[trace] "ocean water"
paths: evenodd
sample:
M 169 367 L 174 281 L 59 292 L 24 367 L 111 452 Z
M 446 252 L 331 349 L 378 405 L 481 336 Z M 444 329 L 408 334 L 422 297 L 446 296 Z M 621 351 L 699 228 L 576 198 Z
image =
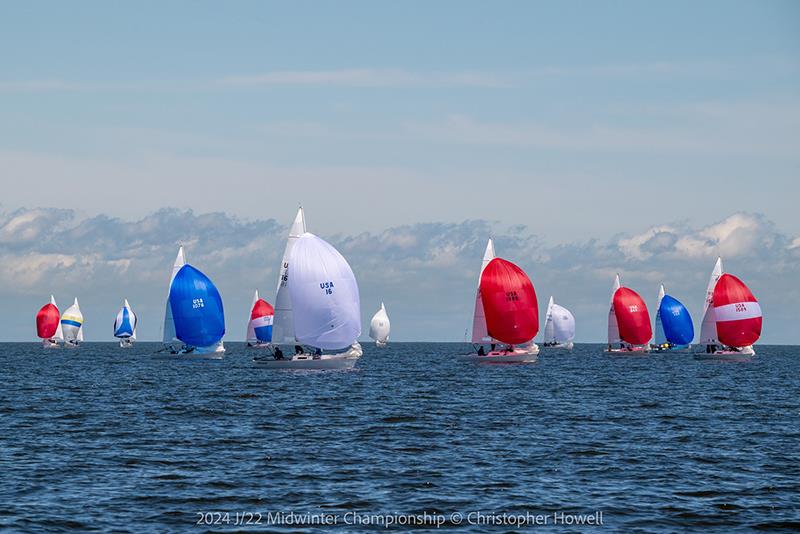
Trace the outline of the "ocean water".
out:
M 395 343 L 383 351 L 368 345 L 355 371 L 307 372 L 265 370 L 251 365 L 252 352 L 233 342 L 222 361 L 173 361 L 153 358 L 157 344 L 141 343 L 129 351 L 112 344 L 90 343 L 78 350 L 43 351 L 36 343 L 0 344 L 0 529 L 36 532 L 145 531 L 328 531 L 319 521 L 334 522 L 338 531 L 399 531 L 414 530 L 513 531 L 556 526 L 570 531 L 605 530 L 672 532 L 679 530 L 751 531 L 800 529 L 800 347 L 757 346 L 758 355 L 749 362 L 697 361 L 687 354 L 616 357 L 601 354 L 602 345 L 578 345 L 572 353 L 543 353 L 535 365 L 482 365 L 456 360 L 467 345 Z M 317 520 L 313 527 L 296 524 L 303 520 Z

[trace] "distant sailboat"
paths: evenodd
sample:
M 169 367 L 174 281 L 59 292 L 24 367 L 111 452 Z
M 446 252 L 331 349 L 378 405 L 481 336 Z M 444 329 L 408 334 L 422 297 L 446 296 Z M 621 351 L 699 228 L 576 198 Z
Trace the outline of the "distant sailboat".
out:
M 76 297 L 73 304 L 63 314 L 61 318 L 61 327 L 63 334 L 66 347 L 75 348 L 79 346 L 84 341 L 83 330 L 83 326 L 84 320 Z
M 221 358 L 225 350 L 222 340 L 225 332 L 224 311 L 221 297 L 216 287 L 208 277 L 185 261 L 184 248 L 180 246 L 174 263 L 165 308 L 163 332 L 163 344 L 171 354 L 186 354 L 216 359 Z
M 639 294 L 628 288 L 621 286 L 619 274 L 617 274 L 613 283 L 608 320 L 608 347 L 606 352 L 615 353 L 645 353 L 649 348 L 649 342 L 652 336 L 652 331 L 649 314 L 645 303 Z
M 388 345 L 388 341 L 390 332 L 390 322 L 383 301 L 379 310 L 375 314 L 371 320 L 370 325 L 369 337 L 375 341 L 378 348 L 384 348 Z
M 250 310 L 250 316 L 247 327 L 247 334 L 246 339 L 247 347 L 258 348 L 270 348 L 273 335 L 273 326 L 274 310 L 273 306 L 259 296 L 258 290 L 255 290 L 252 304 Z
M 544 332 L 544 341 L 541 347 L 571 350 L 573 347 L 573 342 L 575 335 L 575 319 L 573 315 L 570 311 L 563 307 L 554 303 L 554 298 L 551 296 L 549 300 L 546 314 Z
M 114 336 L 119 339 L 119 347 L 126 348 L 132 347 L 136 339 L 136 329 L 138 325 L 138 319 L 136 315 L 132 310 L 126 298 L 122 307 L 118 313 L 114 325 Z
M 273 330 L 274 357 L 253 358 L 255 363 L 266 367 L 280 369 L 333 369 L 352 368 L 363 352 L 357 340 L 361 333 L 360 301 L 357 283 L 349 265 L 342 255 L 331 245 L 313 234 L 306 232 L 304 213 L 300 207 L 290 230 L 279 275 Z M 285 356 L 279 345 L 294 345 L 294 354 Z M 348 347 L 344 352 L 323 355 L 322 350 L 335 350 Z M 312 353 L 306 352 L 302 345 L 309 345 L 315 349 Z
M 716 358 L 737 358 L 756 355 L 752 345 L 760 338 L 763 319 L 760 305 L 750 290 L 739 278 L 723 272 L 721 258 L 719 258 L 712 273 L 707 290 L 699 349 L 704 347 L 706 356 Z
M 650 348 L 651 352 L 685 351 L 689 348 L 694 336 L 694 329 L 691 316 L 685 306 L 672 296 L 666 294 L 662 283 L 659 289 L 658 300 L 656 308 L 654 341 Z
M 534 287 L 526 273 L 516 265 L 504 259 L 495 257 L 493 241 L 489 239 L 485 250 L 480 273 L 473 319 L 473 329 L 472 338 L 473 344 L 480 345 L 476 353 L 465 355 L 466 360 L 505 363 L 536 361 L 540 348 L 532 341 L 538 332 L 538 305 Z M 486 353 L 482 343 L 491 343 L 490 351 Z M 502 350 L 495 347 L 499 342 L 506 345 Z
M 44 348 L 60 348 L 60 343 L 64 343 L 64 338 L 60 318 L 60 313 L 53 295 L 50 296 L 50 302 L 42 307 L 37 313 L 36 318 L 37 334 L 42 340 L 42 344 Z

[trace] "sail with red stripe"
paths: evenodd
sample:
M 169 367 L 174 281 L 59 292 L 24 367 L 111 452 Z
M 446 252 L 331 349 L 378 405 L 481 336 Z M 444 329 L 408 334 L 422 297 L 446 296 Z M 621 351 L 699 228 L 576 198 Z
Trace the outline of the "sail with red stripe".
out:
M 762 313 L 758 302 L 750 290 L 739 278 L 726 273 L 721 276 L 717 282 L 713 294 L 713 303 L 716 319 L 717 338 L 725 345 L 733 347 L 745 347 L 753 344 L 759 339 L 762 327 Z
M 263 299 L 258 298 L 254 304 L 251 311 L 248 335 L 248 341 L 255 341 L 267 343 L 272 341 L 272 336 L 274 309 L 273 306 Z
M 489 336 L 503 343 L 520 344 L 531 341 L 537 334 L 539 329 L 538 318 L 538 304 L 535 290 L 531 281 L 524 271 L 516 265 L 501 258 L 493 258 L 484 269 L 480 278 L 480 295 Z
M 643 345 L 648 343 L 652 336 L 649 313 L 644 301 L 638 293 L 626 287 L 621 287 L 615 291 L 613 298 L 613 307 L 619 330 L 619 337 L 624 341 L 633 345 Z
M 52 303 L 48 303 L 39 310 L 36 316 L 37 336 L 43 339 L 50 339 L 56 337 L 57 332 L 60 324 L 60 313 L 56 305 Z

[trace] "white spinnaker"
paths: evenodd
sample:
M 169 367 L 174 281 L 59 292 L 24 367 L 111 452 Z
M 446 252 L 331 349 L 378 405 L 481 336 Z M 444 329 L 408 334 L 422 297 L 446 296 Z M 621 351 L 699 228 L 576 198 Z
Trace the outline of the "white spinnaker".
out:
M 82 333 L 83 317 L 79 307 L 78 299 L 76 297 L 72 306 L 71 306 L 62 314 L 61 319 L 62 330 L 64 338 L 69 341 L 82 341 L 83 339 Z
M 292 251 L 297 241 L 306 231 L 306 226 L 303 208 L 300 207 L 290 229 L 279 272 L 279 277 L 274 306 L 273 329 L 272 344 L 294 344 L 296 340 L 294 324 L 294 315 L 292 305 L 292 300 L 289 293 L 289 268 Z
M 374 315 L 371 320 L 370 325 L 369 337 L 374 340 L 385 344 L 388 341 L 390 332 L 390 322 L 383 301 L 379 310 Z
M 176 336 L 175 327 L 169 297 L 171 287 L 175 277 L 182 267 L 186 264 L 183 246 L 180 246 L 174 263 L 168 287 L 165 309 L 165 313 L 163 327 L 163 333 L 162 342 L 165 344 L 170 344 L 174 342 L 179 342 Z
M 253 344 L 258 342 L 254 327 L 251 320 L 252 311 L 260 297 L 257 288 L 254 293 L 253 299 L 247 315 L 247 324 L 246 341 Z
M 488 334 L 484 310 L 481 298 L 480 289 L 480 281 L 482 273 L 486 267 L 495 257 L 495 251 L 492 238 L 490 238 L 487 243 L 483 258 L 480 272 L 478 278 L 478 286 L 476 292 L 476 297 L 473 320 L 472 335 L 472 343 L 478 344 L 491 342 L 492 344 L 494 341 Z
M 616 292 L 621 286 L 619 274 L 618 273 L 615 277 L 614 283 L 612 287 L 610 303 L 610 308 L 608 318 L 608 344 L 616 344 L 621 342 L 617 318 L 615 313 L 613 301 L 614 301 L 614 296 Z
M 703 312 L 700 337 L 698 343 L 702 345 L 719 344 L 717 339 L 716 320 L 715 310 L 713 304 L 713 295 L 716 284 L 723 273 L 722 259 L 718 258 L 711 274 L 707 288 Z
M 313 234 L 305 233 L 297 239 L 292 250 L 288 267 L 289 284 L 288 289 L 294 314 L 294 334 L 298 342 L 323 349 L 339 349 L 350 345 L 356 341 L 361 333 L 361 317 L 359 291 L 355 277 L 347 261 L 333 246 Z
M 59 316 L 59 319 L 56 331 L 52 339 L 60 341 L 64 341 L 63 331 Z M 55 299 L 53 295 L 51 295 L 50 303 L 58 309 Z
M 553 329 L 553 333 L 554 341 L 558 343 L 566 343 L 572 341 L 575 336 L 575 319 L 571 312 L 565 308 L 557 304 L 553 304 L 551 314 Z
M 655 309 L 655 318 L 654 339 L 655 345 L 661 345 L 667 343 L 663 326 L 660 316 L 660 307 L 662 300 L 665 295 L 665 289 L 662 283 L 660 286 Z
M 544 331 L 544 343 L 555 343 L 555 338 L 554 329 L 552 315 L 552 309 L 554 304 L 554 300 L 553 296 L 550 296 L 546 312 Z

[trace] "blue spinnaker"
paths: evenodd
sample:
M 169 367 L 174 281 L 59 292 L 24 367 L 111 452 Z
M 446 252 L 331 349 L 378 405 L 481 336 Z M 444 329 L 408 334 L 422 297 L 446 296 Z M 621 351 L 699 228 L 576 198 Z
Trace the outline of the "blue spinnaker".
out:
M 684 305 L 676 299 L 666 294 L 662 300 L 658 311 L 667 341 L 675 345 L 687 345 L 692 342 L 694 335 L 694 330 L 692 320 L 688 311 Z
M 187 263 L 178 272 L 174 278 L 170 290 L 169 299 L 175 327 L 176 337 L 187 345 L 197 347 L 206 347 L 217 343 L 223 338 L 225 331 L 223 304 L 219 292 L 211 280 L 201 272 Z
M 131 315 L 128 310 L 128 308 L 123 307 L 121 311 L 121 320 L 119 320 L 118 325 L 114 333 L 114 337 L 128 337 L 132 336 L 135 326 L 131 321 Z

